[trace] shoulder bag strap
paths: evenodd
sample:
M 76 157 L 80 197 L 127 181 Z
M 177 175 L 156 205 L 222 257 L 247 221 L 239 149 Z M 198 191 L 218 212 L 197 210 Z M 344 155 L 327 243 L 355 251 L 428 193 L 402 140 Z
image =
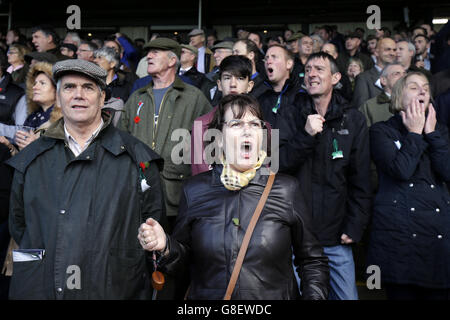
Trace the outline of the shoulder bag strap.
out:
M 274 181 L 275 175 L 271 172 L 266 185 L 263 193 L 260 199 L 253 215 L 247 229 L 241 246 L 238 255 L 224 298 L 224 300 L 230 300 L 236 284 L 242 265 L 248 246 L 251 237 L 254 229 L 264 206 L 269 194 L 272 187 Z

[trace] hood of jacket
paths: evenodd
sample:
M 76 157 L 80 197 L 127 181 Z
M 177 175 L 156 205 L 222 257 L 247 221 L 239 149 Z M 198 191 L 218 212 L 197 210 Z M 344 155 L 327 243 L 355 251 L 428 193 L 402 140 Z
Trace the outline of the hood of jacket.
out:
M 53 81 L 52 64 L 45 62 L 39 62 L 31 66 L 28 72 L 26 79 L 26 92 L 27 110 L 27 114 L 30 114 L 36 111 L 40 108 L 39 104 L 38 104 L 32 100 L 33 94 L 33 88 L 36 77 L 41 73 L 43 73 L 49 77 Z M 54 122 L 61 118 L 62 116 L 61 108 L 57 105 L 55 99 L 55 104 L 50 116 L 50 123 Z M 55 89 L 57 84 L 53 83 L 55 87 Z

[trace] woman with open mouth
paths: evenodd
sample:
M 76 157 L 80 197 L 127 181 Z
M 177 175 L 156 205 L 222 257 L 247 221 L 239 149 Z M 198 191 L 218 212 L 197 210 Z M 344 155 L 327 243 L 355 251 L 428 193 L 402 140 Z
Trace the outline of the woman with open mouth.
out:
M 382 285 L 386 290 L 387 298 L 395 300 L 450 299 L 450 196 L 448 188 L 450 184 L 450 155 L 449 140 L 447 128 L 436 120 L 436 113 L 430 101 L 430 87 L 427 77 L 419 72 L 412 72 L 397 81 L 393 89 L 390 108 L 395 115 L 386 121 L 374 124 L 370 130 L 371 155 L 378 169 L 379 185 L 378 192 L 375 199 L 368 255 L 368 265 L 376 265 L 380 267 Z
M 263 137 L 264 123 L 258 102 L 249 95 L 228 95 L 222 99 L 209 127 L 223 133 L 216 140 L 220 153 L 219 160 L 212 170 L 192 177 L 185 185 L 181 196 L 180 207 L 174 232 L 168 236 L 157 222 L 150 219 L 140 227 L 138 237 L 143 248 L 158 253 L 157 265 L 162 271 L 172 274 L 179 274 L 187 268 L 190 285 L 187 295 L 187 299 L 211 299 L 216 300 L 227 298 L 243 300 L 288 299 L 326 299 L 328 294 L 328 283 L 329 277 L 328 260 L 317 240 L 310 230 L 310 219 L 296 179 L 282 174 L 273 175 L 263 163 L 267 155 L 263 147 Z M 247 234 L 256 207 L 263 207 L 252 233 Z M 296 256 L 294 263 L 302 282 L 301 297 L 292 266 L 292 253 Z M 247 251 L 241 251 L 243 239 L 250 237 Z M 258 206 L 263 194 L 268 192 L 267 200 Z M 243 257 L 242 267 L 237 262 Z

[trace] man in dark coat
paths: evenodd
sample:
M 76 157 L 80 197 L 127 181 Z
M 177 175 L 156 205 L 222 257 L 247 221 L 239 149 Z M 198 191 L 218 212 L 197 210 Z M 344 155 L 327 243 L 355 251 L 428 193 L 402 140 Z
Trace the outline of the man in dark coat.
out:
M 291 121 L 290 114 L 295 108 L 294 106 L 297 94 L 301 89 L 298 77 L 291 73 L 294 66 L 294 57 L 287 49 L 280 45 L 275 44 L 268 48 L 265 59 L 265 65 L 268 81 L 265 82 L 265 91 L 257 98 L 261 108 L 265 121 L 269 122 L 271 128 L 280 130 L 280 145 L 285 144 L 294 133 L 295 123 Z
M 332 88 L 340 81 L 340 74 L 334 58 L 327 53 L 319 52 L 310 56 L 305 65 L 305 83 L 308 94 L 298 94 L 296 100 L 298 104 L 299 113 L 293 120 L 297 125 L 297 131 L 286 145 L 280 147 L 280 169 L 295 175 L 300 179 L 302 191 L 312 212 L 314 231 L 330 261 L 330 290 L 329 299 L 357 299 L 354 263 L 350 245 L 360 241 L 369 219 L 371 200 L 369 138 L 365 118 L 359 111 L 352 107 Z
M 101 112 L 105 97 L 106 71 L 93 63 L 82 60 L 70 59 L 56 63 L 53 69 L 53 76 L 57 86 L 57 99 L 64 117 L 49 128 L 44 134 L 8 162 L 15 170 L 12 188 L 9 221 L 10 232 L 20 249 L 13 253 L 14 269 L 9 293 L 11 299 L 149 299 L 152 292 L 150 284 L 151 257 L 141 250 L 136 236 L 139 225 L 149 217 L 165 222 L 164 202 L 159 173 L 162 166 L 162 159 L 141 141 L 113 127 L 110 116 Z
M 394 62 L 396 57 L 395 51 L 396 51 L 396 42 L 390 38 L 384 38 L 378 41 L 375 53 L 377 61 L 374 67 L 360 74 L 356 78 L 355 86 L 352 103 L 355 108 L 359 108 L 368 100 L 382 93 L 382 88 L 378 81 L 382 70 L 386 64 Z
M 68 57 L 64 55 L 60 52 L 59 43 L 59 38 L 58 34 L 54 31 L 52 27 L 47 25 L 40 25 L 32 28 L 32 42 L 35 47 L 37 52 L 46 52 L 54 55 L 58 61 L 68 59 Z

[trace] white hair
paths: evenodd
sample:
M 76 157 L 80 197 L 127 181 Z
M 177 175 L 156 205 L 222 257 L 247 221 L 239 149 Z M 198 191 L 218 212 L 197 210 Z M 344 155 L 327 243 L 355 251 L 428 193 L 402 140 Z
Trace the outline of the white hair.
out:
M 178 57 L 174 52 L 170 51 L 169 50 L 167 54 L 169 59 L 174 58 L 176 59 L 175 70 L 178 70 L 181 65 L 180 59 Z

